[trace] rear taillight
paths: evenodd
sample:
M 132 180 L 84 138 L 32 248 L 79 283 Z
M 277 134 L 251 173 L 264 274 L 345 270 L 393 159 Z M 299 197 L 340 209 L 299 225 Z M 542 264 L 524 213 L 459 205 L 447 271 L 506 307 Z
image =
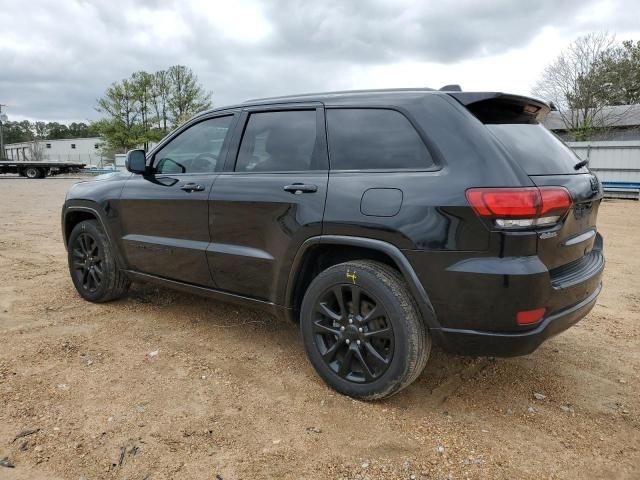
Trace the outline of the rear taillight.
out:
M 563 187 L 524 187 L 522 188 L 471 188 L 466 191 L 467 200 L 478 215 L 493 220 L 495 226 L 505 229 L 513 229 L 550 226 L 558 222 L 571 207 L 572 201 L 569 191 Z

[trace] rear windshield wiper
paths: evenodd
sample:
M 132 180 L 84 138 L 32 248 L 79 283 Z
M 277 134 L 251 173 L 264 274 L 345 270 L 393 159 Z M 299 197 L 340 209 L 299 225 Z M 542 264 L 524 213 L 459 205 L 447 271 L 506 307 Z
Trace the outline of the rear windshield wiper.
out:
M 589 161 L 590 160 L 582 160 L 574 165 L 574 168 L 576 171 L 588 165 Z

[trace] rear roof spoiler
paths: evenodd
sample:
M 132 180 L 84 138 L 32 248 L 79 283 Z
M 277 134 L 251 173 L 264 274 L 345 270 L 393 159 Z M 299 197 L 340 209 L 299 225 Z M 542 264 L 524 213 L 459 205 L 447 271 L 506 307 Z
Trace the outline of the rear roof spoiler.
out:
M 512 109 L 518 109 L 517 113 L 521 117 L 521 121 L 515 123 L 528 123 L 527 120 L 539 120 L 545 116 L 551 109 L 550 105 L 539 99 L 523 96 L 501 93 L 503 92 L 460 92 L 450 91 L 446 93 L 454 98 L 469 110 L 484 123 L 503 123 L 497 119 L 491 119 L 489 113 L 493 111 L 497 113 L 498 107 L 511 107 L 510 115 L 517 114 Z

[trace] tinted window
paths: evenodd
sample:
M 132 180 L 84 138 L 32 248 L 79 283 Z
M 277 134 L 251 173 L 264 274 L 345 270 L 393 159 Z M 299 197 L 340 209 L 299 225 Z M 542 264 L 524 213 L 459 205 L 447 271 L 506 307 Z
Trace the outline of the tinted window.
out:
M 156 173 L 167 174 L 194 173 L 207 173 L 215 171 L 221 150 L 233 116 L 226 116 L 203 121 L 192 126 L 181 133 L 168 144 L 155 154 L 154 165 Z
M 252 113 L 249 117 L 242 140 L 237 159 L 235 170 L 243 172 L 269 172 L 326 169 L 321 153 L 320 144 L 317 133 L 316 110 L 301 110 L 299 111 L 287 111 Z
M 402 168 L 423 169 L 433 165 L 432 159 L 425 145 L 414 128 L 405 116 L 396 111 L 380 109 L 329 109 L 327 113 L 328 134 L 331 168 L 340 170 L 365 169 L 398 169 Z
M 540 124 L 497 124 L 486 126 L 506 148 L 513 158 L 523 169 L 529 175 L 567 174 L 584 173 L 588 171 L 585 167 L 577 171 L 573 168 L 580 160 L 564 143 Z

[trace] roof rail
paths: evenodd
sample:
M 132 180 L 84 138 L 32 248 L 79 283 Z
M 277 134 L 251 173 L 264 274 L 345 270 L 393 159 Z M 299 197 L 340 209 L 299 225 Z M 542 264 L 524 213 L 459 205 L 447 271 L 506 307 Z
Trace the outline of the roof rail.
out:
M 250 103 L 262 101 L 268 101 L 282 99 L 311 97 L 315 97 L 336 95 L 363 94 L 394 92 L 421 92 L 434 91 L 434 89 L 426 87 L 417 87 L 415 88 L 388 88 L 372 89 L 350 90 L 334 91 L 298 94 L 261 98 L 257 98 L 244 101 L 243 103 Z

